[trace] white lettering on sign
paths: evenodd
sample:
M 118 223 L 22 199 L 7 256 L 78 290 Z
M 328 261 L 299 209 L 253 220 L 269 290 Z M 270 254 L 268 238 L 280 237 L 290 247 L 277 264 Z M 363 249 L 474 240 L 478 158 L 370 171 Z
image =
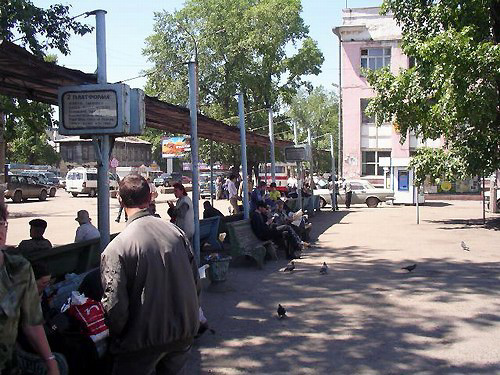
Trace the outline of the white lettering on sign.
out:
M 117 126 L 117 114 L 118 106 L 116 93 L 113 91 L 90 91 L 88 92 L 68 92 L 64 93 L 62 99 L 63 109 L 63 126 L 68 129 L 113 128 Z

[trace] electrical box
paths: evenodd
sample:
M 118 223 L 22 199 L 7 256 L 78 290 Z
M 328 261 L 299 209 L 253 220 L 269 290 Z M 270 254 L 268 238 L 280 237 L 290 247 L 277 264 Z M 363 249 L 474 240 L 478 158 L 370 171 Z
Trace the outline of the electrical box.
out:
M 146 123 L 145 101 L 144 100 L 145 96 L 143 91 L 139 89 L 130 89 L 130 114 L 131 118 L 129 135 L 142 135 L 144 131 Z

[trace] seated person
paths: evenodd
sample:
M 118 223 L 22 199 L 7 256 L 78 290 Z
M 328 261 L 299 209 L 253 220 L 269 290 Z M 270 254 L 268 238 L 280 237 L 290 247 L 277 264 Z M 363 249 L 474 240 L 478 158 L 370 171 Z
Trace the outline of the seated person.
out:
M 286 254 L 289 259 L 297 258 L 299 257 L 298 253 L 302 250 L 303 246 L 302 243 L 292 228 L 288 225 L 280 225 L 273 223 L 275 217 L 268 218 L 268 210 L 267 205 L 263 202 L 258 202 L 256 210 L 251 213 L 251 226 L 256 237 L 263 241 L 272 240 L 280 247 L 285 249 Z M 283 241 L 284 234 L 288 243 L 288 247 Z
M 306 217 L 301 214 L 299 218 L 294 218 L 295 213 L 290 210 L 284 201 L 278 199 L 276 206 L 275 214 L 278 215 L 276 221 L 279 224 L 283 224 L 290 225 L 302 241 L 309 241 L 309 236 L 312 224 L 306 222 Z
M 205 201 L 203 204 L 204 208 L 203 215 L 203 219 L 206 219 L 212 217 L 221 216 L 219 217 L 224 217 L 224 215 L 217 209 L 213 207 L 209 201 Z
M 79 228 L 78 226 L 75 237 L 75 242 L 81 242 L 93 239 L 97 239 L 100 238 L 100 233 L 98 229 L 92 224 L 87 210 L 79 210 L 75 219 L 79 224 Z
M 257 203 L 260 202 L 264 202 L 265 198 L 266 188 L 266 182 L 264 181 L 260 181 L 257 186 L 252 192 L 250 195 L 250 212 L 255 211 L 257 208 Z
M 281 195 L 280 191 L 277 190 L 275 181 L 270 184 L 269 195 L 269 199 L 276 202 L 276 201 L 280 200 L 281 196 Z
M 45 231 L 47 227 L 47 222 L 42 219 L 34 219 L 29 222 L 30 228 L 30 235 L 31 239 L 21 241 L 16 250 L 19 254 L 24 255 L 36 251 L 41 251 L 53 248 L 51 242 L 43 237 Z

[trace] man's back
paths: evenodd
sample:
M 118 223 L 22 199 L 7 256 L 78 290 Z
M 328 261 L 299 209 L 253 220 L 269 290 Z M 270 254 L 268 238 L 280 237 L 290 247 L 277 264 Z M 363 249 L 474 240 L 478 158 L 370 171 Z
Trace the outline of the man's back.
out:
M 42 237 L 42 238 L 33 239 L 25 240 L 21 241 L 17 248 L 17 251 L 22 255 L 39 251 L 43 251 L 52 248 L 52 245 L 50 241 Z
M 111 349 L 117 352 L 129 352 L 151 347 L 161 347 L 170 348 L 183 347 L 191 342 L 198 329 L 197 267 L 190 249 L 189 242 L 177 227 L 142 211 L 129 218 L 129 223 L 124 231 L 113 240 L 103 252 L 101 262 L 101 271 L 105 292 L 102 301 L 108 316 L 108 322 L 111 336 L 116 338 Z

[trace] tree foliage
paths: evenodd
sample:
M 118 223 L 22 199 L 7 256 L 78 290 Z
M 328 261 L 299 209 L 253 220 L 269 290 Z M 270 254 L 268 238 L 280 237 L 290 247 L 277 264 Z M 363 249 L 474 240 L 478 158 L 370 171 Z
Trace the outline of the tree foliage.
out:
M 0 39 L 19 42 L 37 56 L 44 57 L 47 62 L 57 62 L 54 56 L 45 56 L 47 50 L 54 48 L 65 54 L 69 53 L 68 42 L 71 32 L 81 36 L 93 29 L 89 26 L 79 23 L 69 16 L 69 6 L 58 4 L 52 5 L 47 9 L 36 7 L 32 2 L 24 0 L 12 0 L 0 3 Z M 7 148 L 6 157 L 12 162 L 19 162 L 49 164 L 55 164 L 59 159 L 58 155 L 49 144 L 46 132 L 52 125 L 51 115 L 53 111 L 49 105 L 38 103 L 23 99 L 16 99 L 0 95 L 0 111 L 6 115 L 7 120 L 6 124 L 5 137 Z
M 312 133 L 314 154 L 313 153 L 314 171 L 331 171 L 330 140 L 329 134 L 334 134 L 334 149 L 335 155 L 337 155 L 338 145 L 336 144 L 338 132 L 338 97 L 335 93 L 327 91 L 321 86 L 314 89 L 311 93 L 301 90 L 292 101 L 288 114 L 291 120 L 297 124 L 299 131 L 298 137 L 300 142 L 307 142 L 307 129 L 310 128 Z
M 428 148 L 426 147 L 417 149 L 408 166 L 414 170 L 414 184 L 417 186 L 422 186 L 428 177 L 432 184 L 439 184 L 440 181 L 453 181 L 463 179 L 467 177 L 467 171 L 462 159 L 449 150 Z
M 154 32 L 148 39 L 144 52 L 155 65 L 151 70 L 146 88 L 147 93 L 176 104 L 186 105 L 188 99 L 186 62 L 197 52 L 200 111 L 209 116 L 233 124 L 237 123 L 237 107 L 236 92 L 244 93 L 246 113 L 273 107 L 274 113 L 279 113 L 284 103 L 290 103 L 299 88 L 311 86 L 303 79 L 305 75 L 319 73 L 323 58 L 315 42 L 308 37 L 308 29 L 300 16 L 301 6 L 299 0 L 187 0 L 183 9 L 172 13 L 166 12 L 155 14 Z M 215 159 L 230 164 L 239 164 L 239 145 L 214 145 Z M 247 129 L 264 128 L 267 123 L 267 113 L 263 111 L 246 116 Z M 263 160 L 263 150 L 248 149 L 249 163 Z M 206 161 L 209 153 L 209 141 L 201 141 L 200 152 Z M 284 130 L 285 124 L 276 127 L 276 134 Z M 294 55 L 289 51 L 295 46 Z
M 448 0 L 442 1 L 424 0 L 384 0 L 382 12 L 391 12 L 403 31 L 402 49 L 405 54 L 416 59 L 416 65 L 410 69 L 402 70 L 396 75 L 386 69 L 367 72 L 368 81 L 377 92 L 377 97 L 369 103 L 369 111 L 379 119 L 391 119 L 401 132 L 403 142 L 410 130 L 423 138 L 434 139 L 444 136 L 450 157 L 458 160 L 468 175 L 478 175 L 491 172 L 500 167 L 500 114 L 499 105 L 500 71 L 499 22 L 500 6 L 498 1 L 475 0 Z M 432 158 L 437 156 L 427 151 L 420 156 Z M 452 160 L 436 158 L 435 162 Z

